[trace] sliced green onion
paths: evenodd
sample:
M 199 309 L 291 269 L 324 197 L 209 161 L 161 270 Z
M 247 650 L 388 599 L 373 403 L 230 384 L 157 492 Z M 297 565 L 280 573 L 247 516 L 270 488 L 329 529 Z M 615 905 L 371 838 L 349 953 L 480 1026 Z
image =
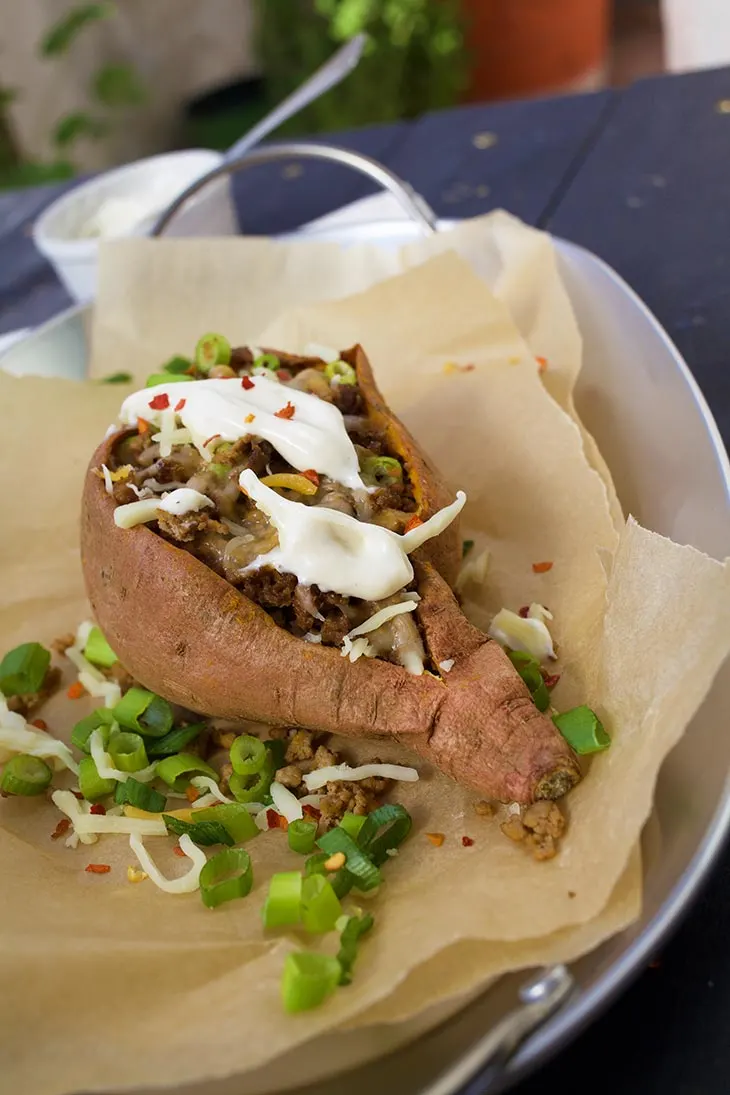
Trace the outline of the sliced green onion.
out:
M 273 766 L 269 760 L 262 770 L 257 775 L 245 776 L 234 772 L 229 779 L 229 788 L 231 793 L 238 802 L 260 802 L 265 803 L 273 777 Z
M 324 864 L 330 857 L 327 852 L 316 852 L 305 861 L 304 868 L 304 879 L 316 874 L 328 875 Z
M 300 924 L 301 916 L 302 878 L 299 871 L 293 872 L 281 872 L 273 875 L 270 881 L 269 890 L 262 911 L 262 918 L 265 929 L 270 929 Z
M 343 829 L 357 842 L 361 830 L 366 820 L 366 815 L 356 815 L 347 811 L 340 821 L 339 825 Z
M 339 384 L 354 385 L 357 383 L 356 370 L 350 365 L 342 360 L 338 360 L 327 364 L 324 371 L 327 379 L 331 382 L 336 378 Z
M 587 755 L 605 750 L 611 745 L 611 739 L 597 716 L 587 705 L 582 705 L 553 717 L 553 722 L 571 747 L 578 755 Z
M 462 558 L 465 558 L 469 552 L 473 549 L 475 541 L 468 539 L 462 542 Z
M 19 645 L 7 653 L 0 662 L 0 689 L 6 696 L 34 694 L 41 690 L 50 661 L 50 652 L 36 641 Z
M 156 757 L 167 756 L 178 753 L 199 736 L 206 724 L 202 722 L 174 729 L 163 737 L 152 740 L 147 743 L 147 752 L 149 757 Z
M 93 802 L 114 792 L 116 781 L 111 779 L 107 779 L 100 776 L 94 760 L 91 756 L 85 756 L 80 760 L 78 777 L 80 790 L 84 798 L 88 801 Z
M 193 815 L 198 822 L 213 822 L 222 824 L 229 834 L 235 844 L 243 843 L 260 834 L 253 817 L 243 804 L 231 803 L 201 808 L 194 811 Z
M 291 952 L 286 956 L 281 985 L 281 996 L 285 1010 L 289 1013 L 296 1013 L 312 1009 L 321 1005 L 335 990 L 339 982 L 341 972 L 338 960 L 328 955 L 304 951 Z
M 386 804 L 379 807 L 368 815 L 358 837 L 358 845 L 377 868 L 387 861 L 389 850 L 399 847 L 409 834 L 412 827 L 412 819 L 408 811 L 401 804 Z M 352 872 L 352 866 L 348 860 L 347 867 Z
M 174 355 L 161 367 L 165 373 L 179 375 L 189 373 L 193 366 L 192 360 L 181 355 Z
M 114 734 L 109 738 L 108 749 L 114 766 L 121 771 L 133 773 L 148 767 L 149 763 L 144 742 L 140 735 L 129 731 L 123 731 Z
M 311 933 L 322 934 L 333 930 L 337 921 L 342 914 L 342 907 L 328 879 L 320 874 L 314 874 L 302 880 L 301 895 L 301 920 L 305 930 Z
M 268 755 L 263 741 L 250 735 L 241 735 L 234 740 L 230 750 L 230 761 L 236 774 L 244 776 L 255 775 L 262 771 L 267 762 Z
M 114 720 L 112 709 L 102 708 L 96 710 L 77 723 L 74 727 L 71 737 L 71 744 L 81 751 L 88 754 L 90 751 L 89 740 L 93 731 L 100 728 L 105 728 L 102 738 L 104 747 L 108 746 L 111 724 Z
M 279 358 L 276 354 L 270 353 L 263 353 L 256 358 L 253 362 L 252 368 L 262 367 L 275 371 L 281 368 L 281 363 Z
M 227 339 L 222 335 L 214 333 L 208 333 L 200 338 L 195 348 L 195 362 L 200 372 L 206 374 L 216 365 L 228 365 L 231 358 L 231 346 Z
M 298 819 L 289 823 L 287 832 L 289 848 L 293 851 L 307 856 L 314 851 L 317 829 L 317 822 Z
M 346 870 L 355 878 L 358 888 L 364 891 L 376 888 L 382 881 L 381 873 L 375 865 L 346 831 L 338 826 L 325 833 L 317 839 L 317 845 L 331 856 L 338 852 L 344 853 L 346 858 Z
M 549 694 L 540 670 L 539 662 L 531 654 L 521 651 L 509 651 L 508 656 L 512 662 L 529 691 L 535 704 L 540 711 L 546 711 L 550 704 Z
M 166 805 L 166 796 L 148 785 L 131 777 L 124 781 L 117 782 L 114 793 L 115 803 L 119 805 L 129 805 L 149 812 L 156 813 L 163 811 Z
M 264 743 L 265 748 L 269 751 L 274 770 L 277 770 L 286 764 L 285 756 L 286 750 L 286 742 L 280 739 L 267 739 Z
M 391 457 L 375 455 L 363 458 L 361 465 L 361 471 L 364 478 L 375 484 L 386 482 L 394 483 L 403 480 L 403 470 L 399 461 Z
M 109 645 L 100 628 L 93 626 L 87 639 L 83 652 L 88 661 L 95 665 L 105 667 L 110 667 L 115 664 L 118 660 L 117 656 Z
M 134 686 L 128 690 L 113 710 L 115 720 L 123 727 L 149 737 L 160 738 L 169 732 L 173 723 L 173 713 L 170 704 L 161 697 L 147 690 Z
M 337 958 L 341 968 L 340 985 L 350 984 L 352 979 L 351 974 L 358 950 L 360 938 L 372 928 L 375 919 L 369 913 L 362 916 L 351 916 L 347 918 L 347 922 L 340 935 L 340 947 Z
M 156 769 L 157 775 L 174 790 L 180 792 L 184 791 L 193 775 L 204 775 L 213 778 L 217 783 L 219 778 L 218 774 L 213 768 L 200 758 L 190 753 L 181 753 L 177 755 L 167 757 L 157 762 Z
M 165 384 L 181 383 L 190 380 L 190 376 L 178 376 L 167 373 L 155 373 L 148 376 L 144 387 L 149 388 Z
M 106 376 L 99 379 L 98 383 L 103 384 L 108 384 L 112 385 L 132 382 L 133 378 L 132 373 L 121 371 Z
M 215 908 L 229 901 L 248 895 L 253 885 L 253 873 L 250 857 L 244 849 L 236 848 L 226 848 L 210 858 L 201 871 L 199 878 L 201 897 L 205 907 Z
M 213 821 L 187 822 L 179 818 L 163 813 L 162 818 L 169 833 L 181 836 L 185 834 L 189 835 L 192 841 L 199 846 L 210 846 L 218 844 L 233 845 L 234 841 L 227 829 L 219 822 Z
M 40 758 L 24 754 L 20 754 L 9 759 L 5 765 L 0 782 L 0 790 L 5 794 L 15 795 L 27 797 L 42 794 L 49 785 L 52 778 L 52 771 L 49 765 Z
M 221 479 L 226 478 L 232 470 L 230 465 L 214 462 L 212 462 L 207 465 L 209 471 L 217 477 Z

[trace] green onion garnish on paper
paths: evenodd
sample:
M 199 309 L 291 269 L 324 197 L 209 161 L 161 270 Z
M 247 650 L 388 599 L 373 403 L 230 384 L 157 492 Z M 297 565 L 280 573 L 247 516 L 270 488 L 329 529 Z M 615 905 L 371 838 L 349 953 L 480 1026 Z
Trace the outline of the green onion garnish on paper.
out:
M 339 961 L 331 956 L 311 952 L 302 951 L 289 953 L 285 960 L 281 988 L 281 996 L 285 1010 L 289 1013 L 296 1013 L 320 1006 L 335 990 L 339 982 L 341 971 Z
M 226 848 L 209 859 L 201 871 L 199 880 L 202 902 L 209 908 L 215 908 L 229 901 L 248 895 L 253 885 L 253 873 L 250 857 L 243 848 Z
M 38 642 L 23 643 L 7 653 L 0 662 L 0 689 L 6 696 L 34 694 L 41 689 L 50 661 L 50 652 Z
M 9 759 L 5 765 L 0 780 L 0 790 L 5 794 L 29 797 L 42 794 L 50 784 L 52 777 L 52 769 L 40 758 L 24 754 L 19 754 Z
M 610 746 L 611 740 L 597 715 L 587 705 L 582 705 L 553 717 L 553 722 L 571 747 L 578 755 L 588 755 L 605 750 Z

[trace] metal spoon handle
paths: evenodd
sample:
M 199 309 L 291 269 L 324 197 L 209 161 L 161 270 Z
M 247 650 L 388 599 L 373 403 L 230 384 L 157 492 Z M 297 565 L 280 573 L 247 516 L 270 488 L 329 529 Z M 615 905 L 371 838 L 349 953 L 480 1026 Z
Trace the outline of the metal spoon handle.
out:
M 230 161 L 241 157 L 287 120 L 299 112 L 326 92 L 336 86 L 357 66 L 363 51 L 367 36 L 361 33 L 355 36 L 342 47 L 302 85 L 227 150 L 225 160 Z

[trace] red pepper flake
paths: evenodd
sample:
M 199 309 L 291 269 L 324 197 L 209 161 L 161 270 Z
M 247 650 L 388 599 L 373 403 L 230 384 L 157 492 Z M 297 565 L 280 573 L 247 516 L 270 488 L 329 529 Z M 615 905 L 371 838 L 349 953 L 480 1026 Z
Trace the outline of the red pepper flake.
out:
M 279 815 L 275 810 L 271 809 L 267 809 L 266 813 L 266 817 L 268 828 L 278 828 Z
M 192 804 L 201 796 L 201 792 L 197 788 L 190 784 L 185 790 L 185 794 L 188 801 Z
M 182 857 L 186 857 L 186 854 L 179 844 L 174 845 L 173 852 L 177 856 Z
M 295 411 L 295 407 L 289 400 L 286 405 L 286 406 L 275 412 L 275 417 L 286 420 L 290 420 L 294 417 Z
M 529 607 L 530 606 L 526 605 L 519 608 L 518 615 L 524 619 L 528 618 L 529 614 Z
M 540 356 L 536 356 L 536 360 L 538 364 L 538 372 L 541 373 L 545 371 L 548 367 L 548 361 L 546 357 Z
M 249 376 L 243 376 L 241 380 L 241 385 L 244 390 L 250 390 L 256 386 Z
M 175 412 L 180 412 L 184 408 L 186 404 L 186 398 L 181 398 L 175 406 L 174 409 Z
M 32 720 L 31 725 L 38 729 L 42 731 L 48 731 L 48 727 L 45 721 L 40 718 Z
M 438 847 L 442 846 L 445 840 L 445 834 L 436 832 L 431 833 L 425 833 L 426 837 L 433 846 Z
M 404 532 L 407 533 L 420 526 L 424 523 L 422 519 L 416 514 L 413 514 L 409 519 L 405 527 Z
M 461 842 L 464 847 L 468 847 L 473 846 L 475 842 L 474 839 L 465 835 L 461 837 Z
M 222 436 L 218 433 L 210 436 L 204 443 L 203 447 L 205 448 L 213 441 Z
M 289 824 L 286 818 L 280 815 L 279 814 L 278 823 L 278 827 L 285 832 L 288 830 Z
M 277 379 L 281 382 L 286 383 L 290 382 L 292 378 L 292 374 L 287 370 L 283 369 L 279 369 L 276 373 Z
M 100 803 L 94 803 L 90 808 L 89 813 L 93 815 L 106 815 L 106 810 L 104 806 Z
M 321 811 L 317 809 L 317 808 L 310 804 L 304 804 L 302 808 L 304 815 L 312 818 L 315 820 L 319 820 L 321 816 Z
M 69 818 L 62 818 L 58 823 L 51 836 L 51 840 L 57 840 L 67 832 L 71 825 Z
M 245 417 L 244 421 L 247 425 L 248 424 L 252 423 L 255 419 L 255 414 L 251 413 Z
M 316 486 L 319 486 L 319 482 L 320 482 L 318 473 L 313 469 L 309 469 L 301 472 L 300 474 L 305 478 L 311 482 Z
M 67 697 L 72 700 L 80 699 L 85 693 L 85 689 L 81 682 L 77 680 L 70 685 L 67 690 Z
M 151 409 L 157 411 L 165 410 L 169 408 L 169 396 L 165 393 L 161 393 L 153 398 L 148 404 Z
M 72 791 L 72 792 L 76 799 L 81 801 L 85 800 L 83 794 L 79 791 L 74 791 L 76 790 Z
M 150 423 L 146 420 L 138 416 L 137 421 L 137 429 L 138 433 L 143 434 L 150 430 Z
M 545 573 L 551 570 L 553 566 L 553 561 L 545 561 L 543 562 L 532 563 L 532 569 L 534 573 L 539 574 Z
M 551 690 L 555 687 L 560 679 L 561 674 L 550 674 L 541 668 L 541 673 L 543 677 L 543 680 L 547 688 Z
M 106 864 L 101 864 L 91 863 L 86 866 L 85 870 L 87 873 L 98 874 L 105 874 L 111 872 L 111 866 Z

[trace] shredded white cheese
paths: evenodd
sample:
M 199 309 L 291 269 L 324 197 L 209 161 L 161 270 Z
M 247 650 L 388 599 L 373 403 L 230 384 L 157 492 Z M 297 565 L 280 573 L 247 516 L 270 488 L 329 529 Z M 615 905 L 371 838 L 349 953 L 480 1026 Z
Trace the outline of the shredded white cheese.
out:
M 451 658 L 450 659 L 446 659 L 438 663 L 438 666 L 443 672 L 448 673 L 453 667 L 455 663 L 455 659 Z
M 278 813 L 290 822 L 303 818 L 303 809 L 300 800 L 287 788 L 283 784 L 273 781 L 270 787 L 270 792 L 274 807 Z
M 83 653 L 91 631 L 94 625 L 91 621 L 84 621 L 77 630 L 76 637 L 74 644 L 66 650 L 65 654 L 79 671 L 79 681 L 89 694 L 95 698 L 103 698 L 106 707 L 114 707 L 121 699 L 121 689 L 118 683 L 112 680 L 108 680 L 99 669 L 91 664 L 85 657 Z M 133 506 L 141 503 L 132 503 Z
M 547 610 L 544 606 L 538 603 L 531 603 L 528 609 L 528 618 L 540 620 L 544 623 L 553 620 L 553 614 Z
M 130 838 L 130 846 L 143 870 L 158 888 L 167 893 L 174 894 L 190 893 L 199 889 L 199 881 L 201 870 L 205 866 L 207 859 L 204 851 L 195 845 L 188 834 L 181 835 L 179 839 L 179 846 L 192 862 L 190 869 L 187 873 L 174 879 L 169 879 L 164 876 L 150 856 L 139 835 L 133 834 Z
M 490 552 L 486 549 L 478 555 L 472 558 L 470 554 L 464 562 L 457 577 L 455 584 L 455 590 L 460 593 L 469 583 L 482 584 L 486 581 L 490 557 Z
M 105 484 L 106 494 L 113 495 L 113 483 L 109 469 L 105 464 L 101 464 L 101 468 Z
M 419 780 L 419 775 L 416 769 L 410 767 L 385 763 L 378 763 L 351 767 L 346 764 L 330 766 L 319 769 L 304 775 L 303 780 L 308 791 L 317 791 L 330 782 L 343 781 L 359 781 L 371 777 L 377 777 L 408 782 L 414 782 Z
M 52 760 L 57 768 L 65 767 L 78 774 L 78 766 L 69 747 L 48 733 L 31 727 L 20 713 L 10 711 L 4 696 L 0 691 L 0 763 L 4 763 L 12 756 L 18 754 L 26 754 L 46 760 Z
M 65 843 L 67 847 L 75 848 L 80 841 L 85 844 L 97 843 L 98 837 L 92 833 L 81 833 L 76 827 L 78 822 L 87 815 L 90 804 L 78 800 L 71 790 L 54 790 L 51 796 L 52 801 L 60 811 L 68 817 L 72 825 L 72 831 Z
M 534 618 L 523 618 L 508 609 L 502 609 L 494 616 L 488 632 L 491 638 L 513 650 L 529 653 L 540 662 L 556 658 L 550 633 L 542 619 Z
M 367 638 L 363 637 L 356 638 L 353 642 L 349 635 L 346 635 L 343 641 L 343 645 L 340 652 L 343 657 L 347 656 L 352 664 L 362 656 L 370 657 L 371 658 L 376 656 L 377 652 L 374 647 Z
M 310 643 L 315 644 L 320 644 L 322 641 L 321 635 L 314 633 L 310 631 L 303 636 L 304 640 Z
M 415 610 L 416 606 L 416 602 L 409 598 L 409 600 L 385 607 L 377 612 L 371 617 L 363 623 L 349 632 L 347 638 L 352 639 L 358 636 L 364 635 L 376 630 L 395 616 Z
M 93 731 L 89 739 L 90 753 L 96 765 L 98 773 L 101 778 L 125 782 L 131 777 L 142 783 L 149 783 L 156 777 L 156 763 L 154 762 L 145 768 L 134 772 L 126 772 L 114 767 L 109 753 L 104 748 L 102 731 L 100 728 Z M 112 723 L 111 731 L 113 734 L 118 727 L 117 723 Z
M 207 790 L 219 803 L 232 803 L 234 800 L 225 796 L 216 782 L 210 777 L 202 775 L 192 777 L 191 782 L 194 787 L 199 790 Z M 192 808 L 200 807 L 201 799 L 197 799 Z

